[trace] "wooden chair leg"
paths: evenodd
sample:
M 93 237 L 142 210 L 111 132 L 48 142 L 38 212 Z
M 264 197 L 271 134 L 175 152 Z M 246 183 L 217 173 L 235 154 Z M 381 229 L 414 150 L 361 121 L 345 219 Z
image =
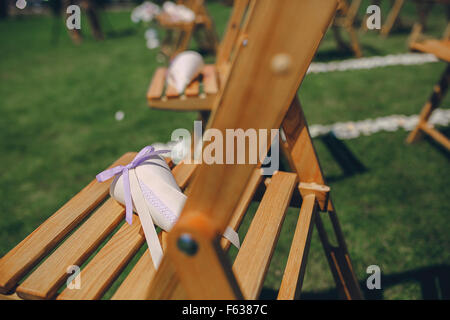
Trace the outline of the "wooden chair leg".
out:
M 286 139 L 282 144 L 284 152 L 291 166 L 297 173 L 301 182 L 312 183 L 320 185 L 325 185 L 325 180 L 309 133 L 308 128 L 298 97 L 295 97 L 283 122 L 282 126 Z M 338 247 L 332 247 L 328 239 L 328 235 L 322 223 L 320 214 L 317 214 L 316 221 L 316 225 L 334 278 L 338 289 L 342 296 L 348 299 L 364 299 L 354 272 L 342 232 L 340 227 L 338 218 L 330 197 L 328 201 L 318 202 L 318 206 L 321 211 L 328 211 L 338 243 Z
M 419 0 L 416 0 L 416 5 L 419 23 L 422 27 L 423 30 L 426 30 L 426 26 L 427 20 L 428 15 L 432 8 L 434 4 L 435 3 L 429 2 L 427 2 L 425 3 Z
M 433 92 L 431 96 L 424 106 L 419 117 L 419 121 L 416 127 L 409 135 L 407 139 L 407 143 L 412 143 L 418 140 L 421 136 L 421 130 L 427 130 L 428 125 L 427 123 L 433 111 L 438 108 L 440 104 L 448 89 L 448 85 L 450 80 L 450 64 L 448 64 L 444 72 L 439 81 L 435 86 Z M 440 139 L 437 141 L 446 141 L 441 139 Z
M 80 44 L 82 41 L 82 35 L 81 30 L 75 29 L 71 29 L 73 30 L 68 30 L 69 35 L 71 38 L 73 43 L 78 44 Z M 63 3 L 63 8 L 66 8 L 72 4 L 73 4 L 73 1 L 69 0 L 64 0 Z M 66 23 L 66 20 L 69 16 L 70 15 L 66 13 L 65 10 L 63 10 L 64 14 L 64 27 Z
M 351 261 L 339 223 L 336 212 L 332 211 L 328 212 L 338 244 L 337 246 L 333 246 L 330 244 L 328 235 L 322 221 L 322 217 L 318 214 L 315 220 L 319 235 L 321 241 L 334 279 L 339 293 L 342 297 L 351 300 L 357 300 L 364 299 L 363 295 L 353 269 Z
M 357 18 L 358 11 L 361 5 L 361 0 L 353 0 L 348 10 L 346 19 L 347 21 L 345 22 L 349 25 L 354 26 L 356 18 Z
M 352 50 L 357 58 L 358 58 L 362 57 L 362 53 L 357 35 L 353 25 L 347 25 L 346 29 L 350 36 L 351 42 L 351 46 Z
M 340 27 L 336 26 L 337 25 L 332 25 L 331 30 L 332 28 L 333 33 L 338 49 L 342 51 L 347 51 L 352 49 L 347 45 L 344 41 L 340 32 Z
M 95 4 L 92 0 L 86 0 L 82 2 L 82 4 L 86 12 L 94 38 L 97 40 L 102 40 L 104 37 L 101 26 L 100 21 L 98 14 L 98 9 Z
M 411 44 L 420 40 L 422 36 L 422 26 L 420 23 L 416 22 L 413 26 L 410 34 L 408 40 L 408 46 L 411 46 Z
M 382 25 L 381 34 L 383 36 L 388 36 L 394 25 L 402 8 L 404 4 L 404 0 L 395 0 L 394 4 L 393 5 L 383 26 Z

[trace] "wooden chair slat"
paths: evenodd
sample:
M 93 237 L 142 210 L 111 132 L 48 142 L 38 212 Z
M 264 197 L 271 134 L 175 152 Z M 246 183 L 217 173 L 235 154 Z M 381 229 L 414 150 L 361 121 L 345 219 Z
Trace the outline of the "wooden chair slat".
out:
M 174 98 L 167 99 L 167 98 L 159 100 L 150 100 L 149 104 L 151 108 L 166 110 L 187 111 L 203 111 L 201 110 L 209 111 L 211 110 L 215 97 L 214 95 L 210 96 L 202 95 L 201 94 L 197 97 L 191 97 L 187 98 L 182 96 L 178 98 Z
M 310 241 L 314 224 L 313 224 L 316 211 L 316 199 L 314 194 L 304 196 L 291 246 L 285 270 L 282 280 L 277 299 L 282 300 L 289 300 L 298 299 L 299 297 L 304 275 L 306 264 Z
M 233 270 L 237 279 L 243 294 L 246 299 L 257 299 L 261 290 L 262 286 L 281 228 L 285 215 L 286 210 L 289 205 L 297 179 L 296 173 L 278 172 L 274 174 L 255 215 L 234 263 Z
M 145 237 L 140 231 L 141 226 L 139 218 L 135 214 L 132 225 L 125 223 L 119 230 L 85 267 L 81 272 L 82 284 L 80 289 L 74 290 L 67 288 L 56 298 L 60 300 L 83 300 L 100 299 L 104 293 L 143 244 L 145 241 Z
M 391 7 L 386 19 L 386 20 L 381 29 L 380 34 L 384 36 L 388 36 L 390 32 L 395 23 L 404 4 L 404 0 L 395 0 Z
M 113 300 L 142 300 L 146 298 L 147 292 L 156 271 L 153 264 L 150 254 L 147 249 L 142 256 L 112 297 Z
M 261 174 L 261 169 L 257 167 L 254 171 L 246 187 L 234 212 L 229 224 L 229 227 L 236 231 L 237 231 L 242 221 L 250 203 L 257 189 L 261 182 L 263 177 Z M 225 238 L 221 238 L 221 245 L 225 250 L 229 248 L 230 242 Z
M 186 187 L 192 176 L 195 170 L 198 165 L 196 164 L 187 164 L 181 161 L 178 165 L 173 168 L 172 173 L 174 176 L 175 180 L 180 188 L 183 189 Z
M 166 92 L 165 91 L 165 96 L 169 98 L 174 98 L 178 97 L 181 93 L 182 92 L 178 92 L 176 88 L 171 85 L 167 85 Z
M 166 78 L 167 68 L 162 67 L 157 69 L 152 79 L 151 83 L 147 92 L 147 98 L 150 99 L 160 99 L 163 93 L 163 91 L 165 84 Z
M 203 80 L 204 92 L 207 94 L 216 94 L 218 91 L 218 81 L 217 76 L 216 69 L 214 65 L 206 65 L 203 69 L 202 74 L 203 72 Z
M 22 299 L 15 293 L 12 293 L 14 294 L 6 295 L 0 294 L 0 301 L 3 300 L 24 300 Z
M 195 97 L 199 95 L 199 91 L 200 85 L 198 78 L 196 79 L 195 79 L 186 87 L 185 91 L 185 95 L 188 97 Z
M 148 294 L 153 280 L 156 273 L 151 258 L 150 254 L 147 250 L 140 259 L 127 277 L 112 297 L 112 300 L 143 300 L 148 299 Z M 159 299 L 167 299 L 182 300 L 187 299 L 187 295 L 183 287 L 179 284 L 174 283 L 173 289 L 170 293 L 164 292 L 167 294 Z M 168 279 L 169 282 L 174 279 Z
M 67 268 L 72 265 L 76 265 L 80 266 L 89 256 L 114 229 L 124 218 L 124 207 L 110 197 L 105 203 L 58 248 L 18 287 L 16 291 L 21 298 L 28 299 L 49 299 L 54 297 L 57 291 L 67 277 Z
M 75 227 L 108 195 L 109 189 L 109 183 L 100 183 L 94 180 L 70 200 L 13 249 L 0 259 L 0 292 L 4 293 L 16 286 L 21 277 L 25 274 L 38 262 L 56 246 L 64 236 L 65 236 Z M 111 167 L 125 164 L 131 161 L 136 153 L 127 153 L 113 163 Z
M 155 273 L 155 269 L 149 252 L 147 249 L 113 296 L 111 300 L 143 300 L 147 298 L 149 289 Z M 170 298 L 180 300 L 187 299 L 187 295 L 181 285 L 177 285 L 170 296 Z M 166 249 L 168 232 L 162 232 L 158 234 L 164 252 Z

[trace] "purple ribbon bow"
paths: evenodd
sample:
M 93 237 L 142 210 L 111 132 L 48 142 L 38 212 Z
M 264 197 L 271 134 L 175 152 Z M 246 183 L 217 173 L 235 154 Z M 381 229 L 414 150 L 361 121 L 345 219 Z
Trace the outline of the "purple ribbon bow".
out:
M 126 215 L 126 221 L 130 224 L 132 224 L 132 200 L 130 187 L 129 174 L 129 170 L 135 168 L 147 160 L 154 156 L 169 152 L 171 150 L 161 150 L 155 151 L 155 148 L 152 146 L 147 146 L 142 149 L 130 163 L 125 166 L 120 165 L 106 170 L 100 173 L 96 177 L 97 181 L 103 182 L 117 175 L 123 174 L 123 183 L 125 195 Z

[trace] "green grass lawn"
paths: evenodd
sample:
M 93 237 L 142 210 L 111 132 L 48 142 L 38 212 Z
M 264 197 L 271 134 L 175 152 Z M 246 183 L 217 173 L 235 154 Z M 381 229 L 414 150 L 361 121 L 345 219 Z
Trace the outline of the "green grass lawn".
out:
M 136 151 L 148 144 L 169 141 L 172 130 L 182 127 L 191 129 L 197 114 L 152 110 L 147 107 L 145 93 L 153 72 L 159 66 L 156 60 L 157 50 L 151 51 L 145 47 L 144 30 L 131 24 L 129 11 L 104 12 L 105 30 L 117 32 L 102 42 L 95 42 L 88 34 L 82 45 L 72 45 L 61 23 L 57 43 L 52 38 L 53 19 L 44 15 L 0 21 L 0 166 L 0 257 L 7 252 L 119 156 L 128 151 Z M 380 266 L 382 273 L 382 291 L 365 292 L 368 298 L 398 299 L 419 299 L 431 297 L 450 297 L 450 234 L 448 177 L 450 173 L 449 154 L 427 139 L 411 147 L 404 143 L 407 133 L 401 130 L 393 133 L 380 133 L 343 142 L 366 169 L 363 173 L 346 176 L 320 138 L 314 140 L 324 171 L 330 182 L 335 203 L 359 280 L 365 289 L 366 268 L 373 264 Z M 444 68 L 445 63 L 432 63 L 418 66 L 400 66 L 363 70 L 308 75 L 299 92 L 309 124 L 329 124 L 337 121 L 358 120 L 394 114 L 417 115 Z M 304 298 L 335 298 L 333 281 L 316 232 L 314 231 L 304 286 Z M 299 209 L 290 207 L 266 282 L 262 297 L 272 297 L 281 280 Z M 406 44 L 407 32 L 394 33 L 386 39 L 371 31 L 360 36 L 365 56 L 407 52 Z M 334 41 L 327 35 L 320 48 L 316 60 L 320 62 L 352 57 L 336 51 Z M 214 2 L 208 5 L 220 34 L 225 28 L 230 9 Z M 436 7 L 429 21 L 429 33 L 438 36 L 445 27 L 444 13 Z M 407 26 L 414 18 L 414 8 L 407 4 L 404 13 Z M 254 202 L 240 232 L 245 235 L 250 217 L 258 204 Z M 125 111 L 124 121 L 117 122 L 113 116 L 119 110 Z M 442 107 L 449 107 L 450 99 L 446 97 Z M 109 297 L 123 278 L 119 280 L 110 291 Z M 132 33 L 120 35 L 120 31 L 128 30 Z

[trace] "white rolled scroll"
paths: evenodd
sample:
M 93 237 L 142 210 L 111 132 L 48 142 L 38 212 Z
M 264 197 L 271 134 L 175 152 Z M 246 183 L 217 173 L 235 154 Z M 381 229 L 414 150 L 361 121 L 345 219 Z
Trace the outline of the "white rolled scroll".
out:
M 204 66 L 203 58 L 200 54 L 194 51 L 184 51 L 177 55 L 172 61 L 168 69 L 167 84 L 172 86 L 176 88 L 177 92 L 181 94 L 184 91 L 188 84 L 198 76 Z
M 178 186 L 171 171 L 166 162 L 160 155 L 155 155 L 134 168 L 128 170 L 133 209 L 139 216 L 153 262 L 156 269 L 159 265 L 163 254 L 161 246 L 156 232 L 155 225 L 168 232 L 173 226 L 177 220 L 182 210 L 187 198 L 182 192 Z M 125 205 L 125 192 L 123 180 L 124 176 L 121 174 L 115 177 L 110 187 L 110 195 L 119 202 Z M 228 227 L 224 235 L 234 245 L 239 248 L 239 239 L 237 233 Z

